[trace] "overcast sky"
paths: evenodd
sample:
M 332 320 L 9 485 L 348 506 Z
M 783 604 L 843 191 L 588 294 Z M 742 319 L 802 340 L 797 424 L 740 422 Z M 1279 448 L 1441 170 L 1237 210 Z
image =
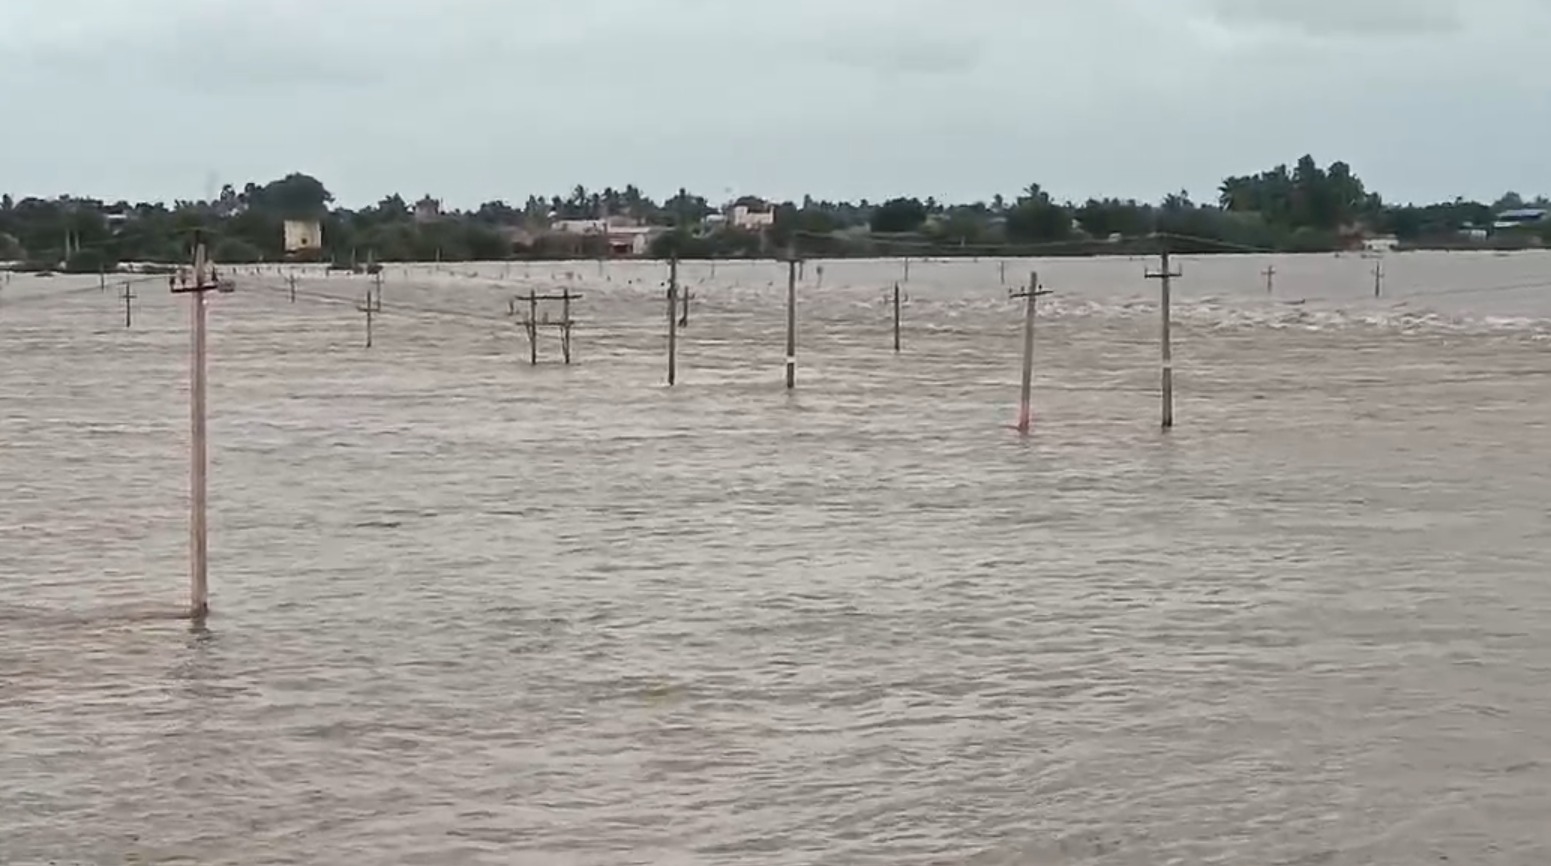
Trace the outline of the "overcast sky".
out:
M 374 201 L 385 193 L 435 194 L 455 206 L 633 182 L 659 198 L 682 185 L 716 200 L 733 193 L 878 199 L 903 194 L 971 201 L 1039 182 L 1059 198 L 1110 195 L 1156 198 L 1182 188 L 1209 200 L 1224 174 L 1254 172 L 1311 151 L 1322 163 L 1341 158 L 1391 201 L 1551 192 L 1551 0 L 646 0 L 0 0 L 0 188 L 19 194 L 85 193 L 110 198 L 202 198 L 211 182 L 265 181 L 295 170 L 318 175 L 346 205 Z

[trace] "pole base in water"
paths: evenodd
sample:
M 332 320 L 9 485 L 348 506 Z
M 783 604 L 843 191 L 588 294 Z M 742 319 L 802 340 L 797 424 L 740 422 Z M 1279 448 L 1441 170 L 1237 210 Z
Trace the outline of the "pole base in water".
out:
M 1022 434 L 1027 434 L 1031 426 L 1031 412 L 1029 407 L 1025 406 L 1020 409 L 1017 421 L 1013 428 Z

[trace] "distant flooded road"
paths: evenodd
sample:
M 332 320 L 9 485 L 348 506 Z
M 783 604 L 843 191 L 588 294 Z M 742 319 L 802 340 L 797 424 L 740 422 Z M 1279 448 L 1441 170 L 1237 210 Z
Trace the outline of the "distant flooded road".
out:
M 187 315 L 162 281 L 137 285 L 133 329 L 96 277 L 14 278 L 0 297 L 0 864 L 814 864 L 1542 864 L 1551 858 L 1551 254 L 1388 256 L 1382 298 L 1373 299 L 1372 261 L 1353 256 L 1186 258 L 1174 294 L 1178 429 L 1159 432 L 1157 291 L 1140 260 L 1010 261 L 1008 284 L 1041 274 L 1033 435 L 1014 433 L 1022 317 L 996 260 L 910 263 L 901 354 L 892 353 L 890 296 L 901 262 L 828 262 L 804 267 L 796 392 L 784 391 L 784 266 L 687 263 L 680 269 L 694 296 L 673 390 L 666 388 L 663 264 L 388 266 L 371 350 L 356 306 L 371 279 L 304 273 L 293 305 L 282 275 L 239 273 L 237 294 L 211 297 L 211 622 L 207 633 L 171 618 L 186 597 Z M 554 332 L 541 333 L 539 367 L 506 312 L 512 295 L 566 285 L 578 291 L 575 365 L 564 367 Z

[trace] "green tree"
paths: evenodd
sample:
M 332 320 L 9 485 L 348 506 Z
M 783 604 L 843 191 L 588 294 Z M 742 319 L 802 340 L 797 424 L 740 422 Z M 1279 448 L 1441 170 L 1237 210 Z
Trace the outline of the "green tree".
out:
M 320 218 L 334 198 L 322 182 L 312 176 L 300 173 L 293 173 L 279 180 L 273 181 L 249 194 L 249 206 L 272 211 L 285 218 L 296 219 Z
M 870 222 L 870 229 L 876 233 L 906 233 L 918 230 L 926 221 L 928 214 L 926 208 L 920 200 L 913 198 L 895 198 L 885 202 L 873 212 Z
M 109 252 L 100 248 L 84 248 L 74 252 L 66 262 L 64 268 L 67 273 L 88 273 L 111 272 L 117 270 L 118 262 Z
M 260 262 L 265 259 L 263 251 L 256 245 L 243 238 L 228 236 L 220 239 L 211 247 L 211 256 L 214 262 L 221 263 L 240 264 Z
M 1063 240 L 1071 236 L 1072 220 L 1070 213 L 1063 207 L 1055 203 L 1038 183 L 1030 185 L 1016 203 L 1006 214 L 1005 232 L 1009 240 L 1021 242 L 1050 242 Z

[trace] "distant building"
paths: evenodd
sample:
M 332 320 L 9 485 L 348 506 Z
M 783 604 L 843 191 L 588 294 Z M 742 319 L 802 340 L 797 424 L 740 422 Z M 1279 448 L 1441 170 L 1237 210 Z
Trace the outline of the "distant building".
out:
M 532 247 L 538 238 L 537 234 L 525 226 L 504 226 L 501 230 L 506 239 L 514 248 L 519 247 L 523 248 Z
M 611 253 L 620 256 L 645 256 L 650 251 L 651 241 L 659 232 L 651 227 L 633 226 L 611 227 L 607 233 Z
M 1547 220 L 1548 210 L 1541 208 L 1522 208 L 1502 211 L 1496 217 L 1492 229 L 1499 231 L 1533 227 Z
M 417 223 L 426 223 L 438 220 L 441 215 L 441 202 L 427 195 L 417 202 L 414 209 L 414 218 Z
M 600 219 L 558 219 L 553 222 L 552 227 L 554 231 L 571 234 L 600 234 L 609 230 L 608 220 Z
M 1363 250 L 1369 252 L 1388 252 L 1396 250 L 1399 245 L 1398 237 L 1391 235 L 1365 237 L 1362 242 Z
M 285 220 L 283 224 L 284 250 L 288 254 L 315 252 L 322 249 L 322 232 L 321 223 L 317 220 Z
M 656 227 L 625 224 L 615 224 L 620 221 L 608 219 L 560 219 L 553 222 L 550 227 L 552 235 L 578 238 L 582 236 L 601 237 L 607 244 L 610 255 L 626 257 L 639 257 L 649 254 L 652 240 L 663 231 Z
M 749 231 L 763 231 L 774 226 L 775 220 L 775 211 L 771 209 L 755 209 L 745 205 L 735 205 L 732 209 L 730 220 L 735 227 Z

